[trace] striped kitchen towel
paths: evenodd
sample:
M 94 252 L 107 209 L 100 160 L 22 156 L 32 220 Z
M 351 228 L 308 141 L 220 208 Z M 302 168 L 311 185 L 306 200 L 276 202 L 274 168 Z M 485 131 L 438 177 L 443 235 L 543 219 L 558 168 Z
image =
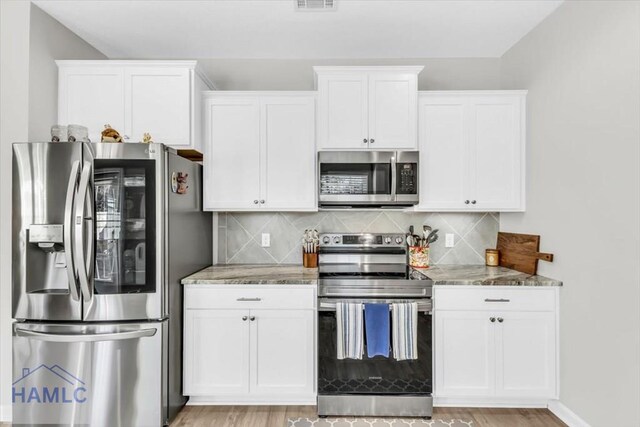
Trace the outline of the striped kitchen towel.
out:
M 413 302 L 405 303 L 392 303 L 392 345 L 393 355 L 396 360 L 414 360 L 418 358 L 417 339 L 417 328 L 418 312 L 417 303 Z
M 340 360 L 348 358 L 351 359 L 362 359 L 363 355 L 363 303 L 336 303 L 337 343 L 337 358 Z

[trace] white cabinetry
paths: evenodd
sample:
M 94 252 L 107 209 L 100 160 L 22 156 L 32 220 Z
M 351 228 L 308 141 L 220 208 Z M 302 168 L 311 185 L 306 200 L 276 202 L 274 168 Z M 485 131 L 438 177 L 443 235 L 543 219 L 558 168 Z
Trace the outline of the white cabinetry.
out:
M 417 76 L 423 67 L 313 67 L 316 73 L 319 104 L 318 109 L 318 148 L 324 150 L 391 150 L 400 149 L 411 150 L 417 148 Z
M 435 391 L 436 403 L 441 405 L 504 406 L 545 406 L 548 401 L 557 397 L 557 289 L 494 287 L 487 289 L 437 286 L 435 290 Z
M 290 211 L 317 210 L 316 196 L 315 105 L 315 93 L 309 92 L 207 92 L 204 99 L 205 117 L 204 204 L 206 210 L 238 211 L 251 210 Z
M 126 142 L 141 142 L 144 133 L 150 133 L 154 141 L 164 143 L 175 148 L 201 151 L 201 119 L 201 91 L 214 88 L 197 69 L 195 61 L 66 61 L 57 61 L 59 71 L 58 120 L 60 124 L 80 124 L 88 127 L 90 140 L 99 143 L 104 124 L 109 124 L 121 133 Z
M 525 203 L 525 113 L 526 91 L 426 91 L 419 94 L 420 188 L 420 203 L 415 209 L 425 211 L 523 211 Z
M 267 286 L 185 285 L 184 361 L 184 394 L 190 396 L 190 402 L 197 404 L 311 404 L 315 402 L 315 288 L 308 285 Z

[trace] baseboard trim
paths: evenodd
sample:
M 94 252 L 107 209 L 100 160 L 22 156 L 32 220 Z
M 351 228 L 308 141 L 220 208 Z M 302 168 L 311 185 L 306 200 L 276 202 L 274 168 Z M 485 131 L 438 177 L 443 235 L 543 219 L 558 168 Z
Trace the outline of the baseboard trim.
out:
M 12 408 L 10 404 L 8 405 L 0 405 L 0 422 L 7 423 L 11 423 L 12 419 Z
M 551 400 L 548 404 L 548 409 L 556 416 L 566 424 L 570 427 L 590 427 L 590 425 L 570 409 L 558 400 Z
M 313 396 L 303 396 L 290 399 L 285 399 L 269 397 L 262 397 L 254 396 L 250 397 L 244 396 L 190 396 L 186 405 L 191 406 L 210 406 L 233 405 L 241 406 L 246 405 L 268 406 L 281 405 L 287 405 L 294 406 L 299 405 L 303 406 L 312 405 L 316 406 L 317 400 L 314 394 Z
M 480 408 L 548 408 L 549 399 L 514 398 L 510 399 L 486 398 L 480 397 L 472 398 L 450 397 L 436 397 L 434 399 L 434 407 L 457 407 Z

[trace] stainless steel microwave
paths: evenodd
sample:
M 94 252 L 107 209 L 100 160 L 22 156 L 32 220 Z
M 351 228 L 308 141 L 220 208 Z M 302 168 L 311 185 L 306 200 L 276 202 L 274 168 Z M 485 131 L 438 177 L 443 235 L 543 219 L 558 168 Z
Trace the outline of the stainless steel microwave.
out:
M 418 203 L 418 171 L 419 153 L 415 151 L 324 151 L 318 153 L 318 167 L 319 179 L 318 198 L 320 207 L 391 207 L 410 206 Z

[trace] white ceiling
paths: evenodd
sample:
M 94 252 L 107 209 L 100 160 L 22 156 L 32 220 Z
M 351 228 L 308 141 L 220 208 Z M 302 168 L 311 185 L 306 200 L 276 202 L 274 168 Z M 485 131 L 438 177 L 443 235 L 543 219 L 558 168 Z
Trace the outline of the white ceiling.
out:
M 294 0 L 127 1 L 109 0 L 33 0 L 34 3 L 110 58 L 170 59 L 201 58 L 420 58 L 499 57 L 559 6 L 562 0 L 435 1 L 419 0 L 337 0 L 336 11 L 302 12 L 294 10 Z

